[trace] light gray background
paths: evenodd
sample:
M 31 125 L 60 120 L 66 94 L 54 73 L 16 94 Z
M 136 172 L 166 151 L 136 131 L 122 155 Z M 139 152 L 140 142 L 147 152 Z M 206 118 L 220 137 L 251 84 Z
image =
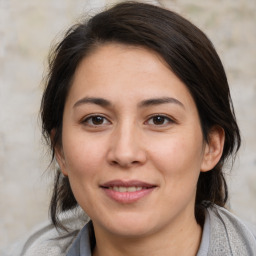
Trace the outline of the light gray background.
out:
M 0 248 L 7 244 L 28 233 L 33 226 L 47 219 L 50 190 L 52 175 L 46 170 L 49 159 L 42 144 L 38 116 L 39 105 L 43 86 L 41 82 L 47 62 L 47 54 L 51 44 L 59 38 L 69 25 L 73 24 L 87 10 L 118 1 L 54 0 L 0 0 Z M 256 138 L 255 134 L 256 122 L 256 0 L 250 0 L 165 0 L 159 2 L 180 13 L 201 28 L 210 38 L 214 44 L 221 58 L 226 69 L 238 120 L 242 133 L 243 143 L 239 156 L 232 171 L 228 176 L 230 187 L 230 204 L 232 211 L 247 220 L 256 222 Z

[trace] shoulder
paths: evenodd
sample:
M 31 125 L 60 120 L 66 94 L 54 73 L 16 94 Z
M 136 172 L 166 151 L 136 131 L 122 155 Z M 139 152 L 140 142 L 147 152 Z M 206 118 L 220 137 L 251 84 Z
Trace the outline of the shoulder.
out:
M 81 229 L 89 219 L 88 217 L 83 214 L 79 213 L 66 216 L 62 218 L 62 223 L 68 228 L 69 232 L 57 230 L 51 223 L 45 223 L 41 225 L 36 229 L 26 238 L 18 242 L 9 248 L 6 249 L 8 250 L 0 255 L 7 256 L 35 256 L 33 255 L 42 256 L 48 255 L 51 256 L 64 256 L 77 236 Z
M 253 225 L 249 225 L 224 208 L 215 205 L 207 209 L 210 221 L 210 255 L 256 255 L 256 230 Z

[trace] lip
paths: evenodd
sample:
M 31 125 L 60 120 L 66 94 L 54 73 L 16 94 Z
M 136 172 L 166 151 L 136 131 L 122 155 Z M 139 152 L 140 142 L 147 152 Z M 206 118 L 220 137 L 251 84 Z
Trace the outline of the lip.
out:
M 109 187 L 120 186 L 129 187 L 133 186 L 140 187 L 144 187 L 148 188 L 155 187 L 157 186 L 154 184 L 152 184 L 145 182 L 137 180 L 126 180 L 128 181 L 120 180 L 111 180 L 113 181 L 109 181 L 99 186 L 104 187 Z
M 112 180 L 100 185 L 100 188 L 102 188 L 106 195 L 113 200 L 120 203 L 127 204 L 135 202 L 145 197 L 155 190 L 157 187 L 157 185 L 137 180 L 131 180 L 127 181 L 119 180 Z M 114 190 L 113 191 L 113 187 L 126 187 L 124 188 L 133 187 L 140 187 L 141 189 L 137 191 L 129 192 L 130 191 L 122 192 Z

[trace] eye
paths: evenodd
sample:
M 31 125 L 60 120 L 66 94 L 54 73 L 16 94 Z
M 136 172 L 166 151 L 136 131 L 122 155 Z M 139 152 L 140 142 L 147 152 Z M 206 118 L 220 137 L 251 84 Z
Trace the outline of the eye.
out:
M 148 119 L 146 123 L 150 125 L 161 126 L 171 123 L 174 123 L 174 121 L 170 118 L 166 116 L 162 115 L 155 115 Z
M 90 126 L 99 126 L 106 125 L 110 124 L 110 120 L 109 122 L 108 119 L 103 116 L 97 115 L 94 115 L 90 116 L 86 118 L 82 121 L 82 123 Z

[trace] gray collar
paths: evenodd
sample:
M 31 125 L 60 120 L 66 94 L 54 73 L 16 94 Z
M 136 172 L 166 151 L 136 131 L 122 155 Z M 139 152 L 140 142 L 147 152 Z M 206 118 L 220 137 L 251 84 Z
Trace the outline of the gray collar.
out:
M 214 206 L 207 209 L 205 219 L 201 243 L 197 256 L 217 256 L 221 255 L 230 256 L 256 256 L 256 239 L 253 234 L 247 226 L 240 220 L 232 214 L 225 209 L 217 206 Z M 91 256 L 91 252 L 90 245 L 88 224 L 86 224 L 80 232 L 72 244 L 68 252 L 67 256 Z
M 91 256 L 90 242 L 89 237 L 89 227 L 88 229 L 89 223 L 87 223 L 79 233 L 78 235 L 72 244 L 67 254 L 67 256 Z

